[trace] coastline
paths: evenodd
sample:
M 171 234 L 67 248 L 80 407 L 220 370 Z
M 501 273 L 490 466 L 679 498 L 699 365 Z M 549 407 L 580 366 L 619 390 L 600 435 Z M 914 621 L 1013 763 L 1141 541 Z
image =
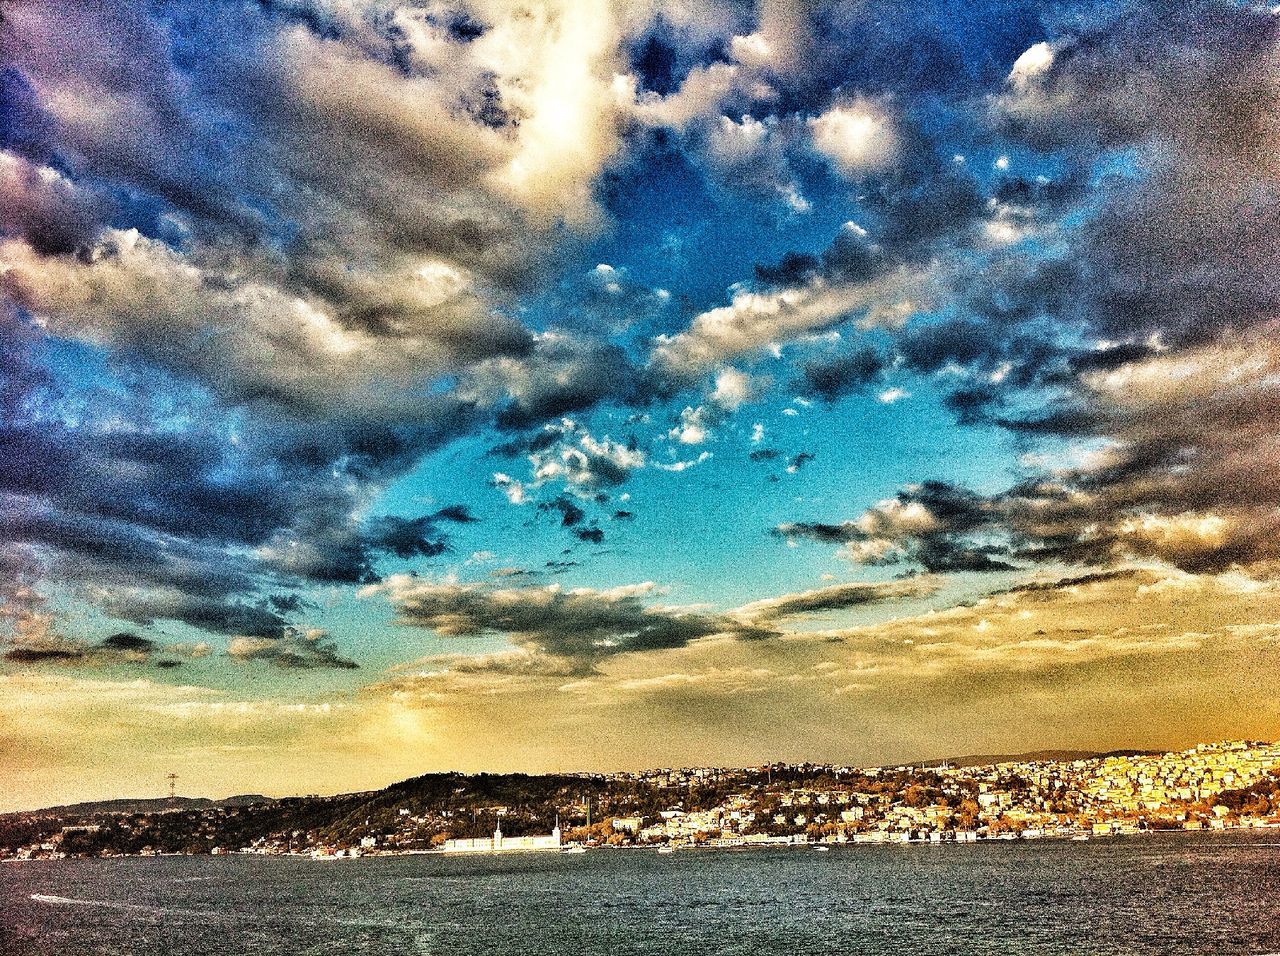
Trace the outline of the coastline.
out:
M 912 838 L 853 839 L 842 841 L 750 840 L 712 841 L 706 842 L 596 845 L 566 844 L 558 848 L 520 848 L 459 853 L 438 849 L 368 850 L 352 853 L 279 852 L 267 853 L 249 850 L 239 850 L 216 853 L 164 853 L 0 859 L 0 864 L 53 863 L 88 860 L 137 860 L 171 858 L 202 858 L 245 857 L 325 862 L 414 857 L 482 859 L 518 856 L 573 856 L 601 852 L 647 853 L 657 855 L 775 850 L 816 850 L 909 847 L 940 847 L 1077 842 L 1127 842 L 1128 838 L 1164 835 L 1199 835 L 1280 830 L 1280 821 L 1257 824 L 1190 829 L 1182 828 L 1158 828 L 1100 834 L 1083 831 L 1052 833 L 1029 837 L 1019 834 L 980 836 L 971 840 Z

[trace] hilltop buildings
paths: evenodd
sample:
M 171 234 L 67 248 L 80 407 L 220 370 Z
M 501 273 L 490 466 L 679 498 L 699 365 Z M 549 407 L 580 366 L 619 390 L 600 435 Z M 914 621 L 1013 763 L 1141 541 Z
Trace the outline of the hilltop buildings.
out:
M 120 814 L 43 811 L 0 818 L 0 859 L 222 852 L 313 855 L 320 858 L 444 851 L 449 854 L 555 851 L 570 846 L 737 846 L 771 844 L 918 842 L 934 843 L 1069 836 L 1085 838 L 1163 830 L 1280 826 L 1280 745 L 1226 740 L 1178 752 L 1117 754 L 1083 759 L 1010 761 L 980 766 L 910 766 L 859 768 L 804 764 L 738 769 L 688 769 L 550 777 L 431 775 L 380 793 L 301 798 L 253 806 Z M 555 819 L 551 834 L 508 836 L 501 827 L 536 833 Z M 491 826 L 493 836 L 460 837 Z M 562 835 L 560 820 L 571 821 Z

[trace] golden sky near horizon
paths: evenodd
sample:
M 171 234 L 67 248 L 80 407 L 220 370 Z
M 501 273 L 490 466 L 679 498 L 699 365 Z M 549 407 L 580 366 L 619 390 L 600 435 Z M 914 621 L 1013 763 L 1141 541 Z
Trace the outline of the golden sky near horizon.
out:
M 101 680 L 63 673 L 9 674 L 0 679 L 0 713 L 23 716 L 0 724 L 7 765 L 1 808 L 14 809 L 82 799 L 162 793 L 165 773 L 178 772 L 183 794 L 225 796 L 251 782 L 268 795 L 370 789 L 435 768 L 474 771 L 606 770 L 689 765 L 751 765 L 769 760 L 818 761 L 868 765 L 972 753 L 1010 753 L 1043 748 L 1181 748 L 1210 738 L 1272 738 L 1280 724 L 1280 703 L 1269 690 L 1280 652 L 1280 586 L 1243 577 L 1135 569 L 1092 580 L 1039 583 L 947 609 L 851 629 L 809 629 L 762 640 L 710 635 L 677 649 L 618 655 L 590 675 L 557 674 L 523 650 L 486 658 L 435 657 L 397 667 L 381 684 L 304 701 L 140 680 Z

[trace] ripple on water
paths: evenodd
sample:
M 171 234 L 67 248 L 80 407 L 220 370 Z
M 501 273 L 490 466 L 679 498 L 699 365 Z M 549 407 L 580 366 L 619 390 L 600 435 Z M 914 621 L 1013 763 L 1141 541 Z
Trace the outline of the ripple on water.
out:
M 883 853 L 856 847 L 818 856 L 785 851 L 707 852 L 674 858 L 639 852 L 595 853 L 568 859 L 542 857 L 465 859 L 422 856 L 352 861 L 347 867 L 317 867 L 296 861 L 237 857 L 58 862 L 0 868 L 0 952 L 7 956 L 80 956 L 152 952 L 173 956 L 305 956 L 342 953 L 555 956 L 678 956 L 711 952 L 762 955 L 847 951 L 863 954 L 914 953 L 1024 954 L 1050 956 L 1067 953 L 1280 956 L 1280 926 L 1271 901 L 1280 896 L 1280 853 L 1275 842 L 1237 834 L 1180 834 L 1114 842 L 1103 852 L 1085 842 L 938 848 L 929 854 Z

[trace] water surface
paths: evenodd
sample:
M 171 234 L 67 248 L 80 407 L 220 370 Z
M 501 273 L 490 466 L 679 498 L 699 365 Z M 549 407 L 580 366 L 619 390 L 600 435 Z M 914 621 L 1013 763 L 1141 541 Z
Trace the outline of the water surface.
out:
M 958 953 L 991 954 L 1280 954 L 1280 835 L 1266 831 L 946 846 L 853 846 L 820 853 L 807 849 L 686 851 L 665 855 L 639 850 L 599 850 L 583 855 L 535 854 L 474 858 L 427 856 L 313 862 L 300 859 L 225 857 L 81 860 L 0 865 L 0 952 L 8 956 L 80 956 L 84 954 L 190 956 L 293 956 L 297 954 L 657 954 Z

